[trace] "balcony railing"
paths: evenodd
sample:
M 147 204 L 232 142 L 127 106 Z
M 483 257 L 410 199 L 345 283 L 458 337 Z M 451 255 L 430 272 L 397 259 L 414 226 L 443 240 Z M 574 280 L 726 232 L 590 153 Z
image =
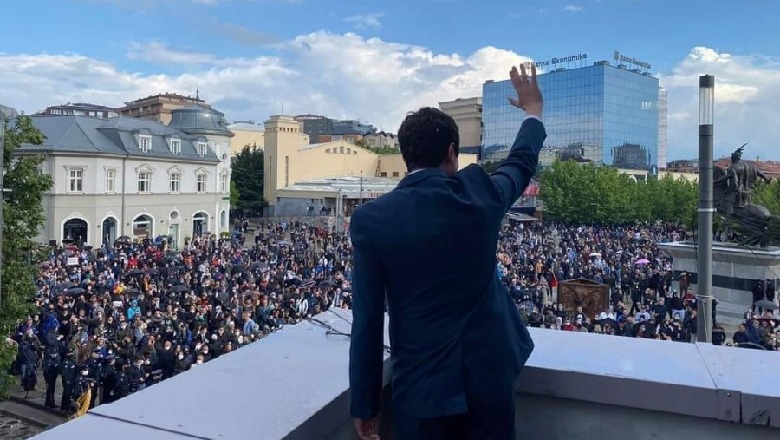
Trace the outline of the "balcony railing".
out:
M 741 439 L 780 439 L 780 400 L 779 353 L 571 332 L 531 329 L 537 347 L 517 383 L 517 413 L 518 439 Z M 327 440 L 356 439 L 348 412 L 348 337 L 335 335 L 319 324 L 305 322 L 284 329 L 248 346 L 116 402 L 99 406 L 83 417 L 41 434 L 35 439 L 136 439 L 183 440 L 192 438 L 230 440 L 256 439 Z M 339 332 L 350 332 L 351 312 L 336 309 L 316 317 Z M 386 391 L 382 439 L 393 439 L 389 429 L 390 397 Z

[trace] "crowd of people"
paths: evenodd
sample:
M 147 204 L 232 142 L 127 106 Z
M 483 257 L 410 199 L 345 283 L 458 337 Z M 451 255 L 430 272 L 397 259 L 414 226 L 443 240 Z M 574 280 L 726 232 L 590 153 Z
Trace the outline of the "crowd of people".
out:
M 293 220 L 270 223 L 256 231 L 254 243 L 243 243 L 242 225 L 231 238 L 195 237 L 178 250 L 170 249 L 164 237 L 136 242 L 124 237 L 98 248 L 69 246 L 53 249 L 50 258 L 41 264 L 37 302 L 40 312 L 19 323 L 12 337 L 18 345 L 18 356 L 13 368 L 20 377 L 23 389 L 29 391 L 37 387 L 37 371 L 41 368 L 46 386 L 45 406 L 79 414 L 99 403 L 109 403 L 229 353 L 270 333 L 332 307 L 350 307 L 351 255 L 346 234 L 325 226 Z M 62 400 L 55 403 L 55 388 L 58 378 L 62 385 Z
M 534 327 L 676 341 L 693 341 L 697 334 L 697 296 L 688 284 L 688 276 L 685 272 L 675 275 L 671 256 L 664 254 L 657 244 L 688 239 L 686 229 L 676 224 L 661 224 L 626 226 L 573 226 L 533 223 L 518 223 L 504 229 L 499 246 L 498 273 L 516 300 L 521 314 L 528 325 Z M 717 298 L 713 305 L 713 341 L 717 344 L 735 344 L 777 351 L 780 316 L 769 310 L 754 308 L 746 313 L 745 322 L 729 340 L 724 329 L 717 320 Z M 559 281 L 573 279 L 591 280 L 608 287 L 609 299 L 607 307 L 590 316 L 577 304 L 562 304 L 557 297 Z M 754 296 L 766 293 L 769 300 L 774 300 L 774 285 L 768 280 L 765 287 L 760 283 Z
M 37 300 L 39 312 L 20 322 L 12 338 L 19 344 L 14 370 L 20 377 L 25 391 L 36 389 L 39 368 L 44 375 L 47 407 L 80 414 L 100 403 L 111 402 L 234 351 L 272 332 L 333 307 L 350 308 L 351 249 L 345 229 L 326 226 L 309 218 L 268 223 L 258 229 L 253 243 L 243 242 L 246 225 L 238 224 L 231 238 L 196 237 L 177 250 L 171 249 L 164 238 L 134 242 L 125 237 L 99 248 L 68 246 L 53 249 L 49 259 L 41 264 Z M 676 225 L 646 225 L 630 227 L 602 227 L 533 223 L 512 223 L 503 228 L 498 246 L 498 275 L 506 284 L 527 324 L 534 327 L 676 341 L 691 341 L 697 333 L 696 296 L 688 287 L 685 275 L 674 277 L 671 258 L 660 251 L 657 243 L 686 239 L 686 230 Z M 589 317 L 580 306 L 557 302 L 559 280 L 588 279 L 609 286 L 609 307 Z M 772 351 L 777 348 L 778 319 L 768 310 L 755 310 L 732 337 L 734 344 L 754 343 Z M 62 399 L 55 403 L 55 386 L 61 379 Z

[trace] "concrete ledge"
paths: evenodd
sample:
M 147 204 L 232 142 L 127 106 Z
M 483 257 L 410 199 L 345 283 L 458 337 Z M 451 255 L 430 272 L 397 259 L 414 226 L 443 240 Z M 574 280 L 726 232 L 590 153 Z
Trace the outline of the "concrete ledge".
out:
M 188 438 L 213 439 L 318 439 L 339 440 L 355 438 L 348 412 L 348 337 L 329 334 L 329 328 L 341 332 L 349 332 L 351 315 L 349 311 L 333 310 L 316 316 L 326 325 L 305 322 L 273 334 L 263 340 L 109 405 L 101 405 L 84 417 L 39 435 L 40 439 L 103 439 L 107 431 L 114 440 L 148 438 L 177 440 Z M 780 433 L 765 426 L 780 427 L 780 382 L 774 370 L 778 360 L 777 353 L 581 333 L 530 329 L 537 346 L 518 382 L 518 403 L 522 407 L 525 401 L 562 402 L 581 411 L 597 411 L 605 417 L 617 407 L 643 414 L 650 421 L 678 417 L 720 433 L 725 425 L 740 437 L 716 437 L 723 438 L 760 439 L 777 437 Z M 518 412 L 518 425 L 525 438 L 536 438 L 549 427 L 549 421 L 525 420 L 529 415 Z M 389 421 L 389 411 L 384 411 L 382 420 Z M 558 413 L 557 406 L 544 409 Z M 747 424 L 763 425 L 752 430 Z M 392 433 L 385 433 L 384 439 L 392 438 Z

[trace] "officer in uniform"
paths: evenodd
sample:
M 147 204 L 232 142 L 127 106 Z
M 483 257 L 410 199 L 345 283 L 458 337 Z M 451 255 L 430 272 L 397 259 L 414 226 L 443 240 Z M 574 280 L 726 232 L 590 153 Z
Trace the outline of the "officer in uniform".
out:
M 46 385 L 45 400 L 45 406 L 50 409 L 56 408 L 55 399 L 54 399 L 56 383 L 57 379 L 60 374 L 61 365 L 61 361 L 59 345 L 56 342 L 46 347 L 43 362 L 43 373 Z
M 116 377 L 116 382 L 114 386 L 114 390 L 113 395 L 114 401 L 120 399 L 129 395 L 130 391 L 130 383 L 127 372 L 129 372 L 130 364 L 126 362 L 119 366 L 116 367 L 117 372 Z
M 70 405 L 72 401 L 75 387 L 79 379 L 79 371 L 73 358 L 74 354 L 74 350 L 69 348 L 61 364 L 61 372 L 63 385 L 63 389 L 60 409 L 66 412 L 70 410 Z
M 118 399 L 115 393 L 115 387 L 117 382 L 118 376 L 115 365 L 116 363 L 115 354 L 108 352 L 110 353 L 106 356 L 105 363 L 102 369 L 100 378 L 102 387 L 101 400 L 101 404 L 106 403 L 111 403 Z
M 97 398 L 103 365 L 103 361 L 100 349 L 95 349 L 92 354 L 92 358 L 87 362 L 88 378 L 94 381 L 94 385 L 89 404 L 89 409 L 94 408 Z

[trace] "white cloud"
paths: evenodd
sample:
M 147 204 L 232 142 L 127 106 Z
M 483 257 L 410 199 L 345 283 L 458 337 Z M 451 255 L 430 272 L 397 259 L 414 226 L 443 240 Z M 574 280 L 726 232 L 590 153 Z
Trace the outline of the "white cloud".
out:
M 705 47 L 695 47 L 673 70 L 671 74 L 661 77 L 661 84 L 668 89 L 668 107 L 669 159 L 698 157 L 698 76 L 708 74 L 715 76 L 715 156 L 726 155 L 744 142 L 750 143 L 745 152 L 747 158 L 758 157 L 778 160 L 776 131 L 772 129 L 780 118 L 780 108 L 776 105 L 780 100 L 780 62 L 765 57 L 750 55 L 743 56 L 724 53 Z
M 566 5 L 563 9 L 564 11 L 569 12 L 581 12 L 583 11 L 583 7 L 579 5 L 575 5 L 571 4 L 570 5 Z
M 350 16 L 344 19 L 346 22 L 353 23 L 356 28 L 378 28 L 382 26 L 380 19 L 385 15 L 382 13 L 368 13 L 364 14 L 359 14 Z
M 166 44 L 156 41 L 153 41 L 144 43 L 134 42 L 130 44 L 126 54 L 129 59 L 145 61 L 160 64 L 202 64 L 213 63 L 218 59 L 214 56 L 209 54 L 179 50 L 171 48 Z
M 437 106 L 439 101 L 480 95 L 484 80 L 507 78 L 509 67 L 530 60 L 511 51 L 487 47 L 468 55 L 435 53 L 424 47 L 386 42 L 376 38 L 367 39 L 354 34 L 337 35 L 325 32 L 315 32 L 278 45 L 279 56 L 251 58 L 221 58 L 212 55 L 176 50 L 158 42 L 135 45 L 131 50 L 135 57 L 145 56 L 147 60 L 167 65 L 175 60 L 190 70 L 179 75 L 137 73 L 123 70 L 110 63 L 76 54 L 0 55 L 0 103 L 31 113 L 51 105 L 67 102 L 89 102 L 120 107 L 123 102 L 156 93 L 173 92 L 193 94 L 197 86 L 202 96 L 233 120 L 248 119 L 262 120 L 270 115 L 279 113 L 283 105 L 286 114 L 321 113 L 334 117 L 359 118 L 394 132 L 407 112 L 423 106 Z
M 390 42 L 351 34 L 339 35 L 318 31 L 276 45 L 277 56 L 230 58 L 172 48 L 160 42 L 136 43 L 129 49 L 129 56 L 167 66 L 174 62 L 188 71 L 179 75 L 135 72 L 124 70 L 109 62 L 76 54 L 0 54 L 0 103 L 30 113 L 50 105 L 68 102 L 89 102 L 113 106 L 154 93 L 173 92 L 193 94 L 197 86 L 202 96 L 233 120 L 248 119 L 261 120 L 284 109 L 287 114 L 318 113 L 341 118 L 359 118 L 394 132 L 407 112 L 423 106 L 437 106 L 439 101 L 480 95 L 483 82 L 490 79 L 500 80 L 507 77 L 509 67 L 531 59 L 511 51 L 487 46 L 470 54 L 448 54 L 436 53 L 424 47 Z M 759 56 L 736 56 L 697 46 L 669 74 L 661 76 L 661 83 L 668 91 L 668 110 L 669 158 L 695 158 L 697 154 L 698 75 L 711 74 L 716 77 L 716 155 L 724 155 L 747 141 L 746 157 L 778 158 L 774 128 L 780 117 L 780 61 Z

